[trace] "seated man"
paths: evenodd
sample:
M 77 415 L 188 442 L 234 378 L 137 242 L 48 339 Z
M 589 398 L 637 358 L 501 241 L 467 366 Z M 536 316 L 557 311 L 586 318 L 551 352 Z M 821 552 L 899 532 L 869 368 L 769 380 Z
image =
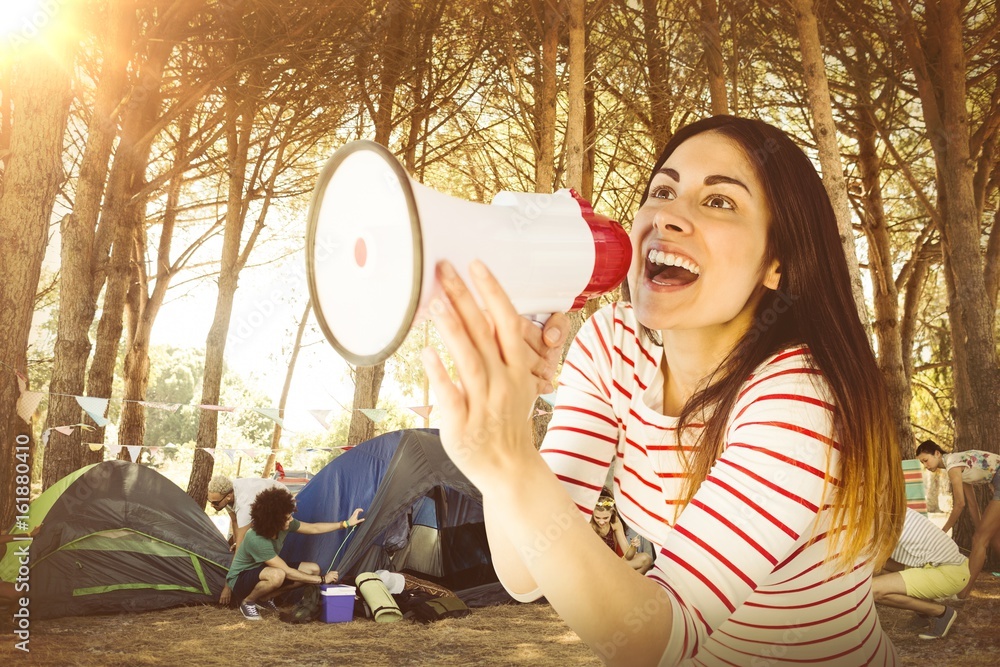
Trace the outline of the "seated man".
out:
M 873 595 L 876 603 L 917 612 L 931 619 L 927 630 L 919 634 L 920 639 L 944 638 L 957 616 L 954 609 L 932 600 L 953 596 L 963 589 L 970 577 L 968 559 L 961 554 L 955 542 L 922 514 L 907 507 L 902 533 L 886 569 L 906 568 L 877 575 L 872 580 Z
M 280 592 L 305 583 L 335 583 L 339 576 L 335 570 L 322 575 L 319 565 L 310 562 L 287 563 L 278 555 L 288 533 L 319 534 L 354 526 L 365 520 L 357 517 L 363 511 L 357 508 L 349 519 L 333 523 L 306 523 L 294 519 L 295 501 L 286 488 L 270 488 L 259 493 L 251 508 L 252 527 L 248 530 L 235 555 L 227 577 L 227 585 L 232 591 L 232 605 L 238 605 L 243 616 L 250 620 L 260 620 L 257 603 L 277 612 L 272 598 Z

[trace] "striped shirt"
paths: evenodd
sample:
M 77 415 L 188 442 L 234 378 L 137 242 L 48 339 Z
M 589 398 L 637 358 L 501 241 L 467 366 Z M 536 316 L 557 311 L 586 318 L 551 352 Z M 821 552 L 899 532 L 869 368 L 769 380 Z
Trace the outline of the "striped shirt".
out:
M 937 526 L 922 514 L 907 507 L 901 536 L 890 558 L 895 561 L 908 567 L 923 567 L 927 565 L 960 565 L 967 560 L 954 541 Z
M 560 376 L 556 405 L 541 454 L 587 518 L 611 469 L 617 507 L 623 519 L 654 544 L 658 554 L 654 568 L 647 574 L 664 588 L 674 613 L 670 640 L 660 665 L 720 665 L 895 664 L 894 648 L 880 626 L 872 600 L 870 563 L 860 563 L 846 572 L 826 563 L 831 499 L 836 486 L 839 460 L 830 392 L 805 347 L 786 349 L 763 363 L 742 387 L 725 433 L 725 450 L 687 508 L 680 512 L 680 498 L 687 475 L 681 454 L 692 449 L 689 428 L 681 445 L 676 442 L 676 419 L 662 414 L 661 347 L 641 338 L 634 314 L 629 304 L 612 304 L 592 316 L 574 340 Z

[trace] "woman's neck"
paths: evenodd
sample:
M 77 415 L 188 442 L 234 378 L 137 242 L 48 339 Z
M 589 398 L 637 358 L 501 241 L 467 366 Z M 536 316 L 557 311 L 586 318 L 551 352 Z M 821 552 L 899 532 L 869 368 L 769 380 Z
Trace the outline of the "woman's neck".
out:
M 686 403 L 703 385 L 704 381 L 715 371 L 735 346 L 746 329 L 736 331 L 732 326 L 691 330 L 667 330 L 659 332 L 663 343 L 663 358 L 661 363 L 664 385 L 663 411 L 666 416 L 678 416 Z

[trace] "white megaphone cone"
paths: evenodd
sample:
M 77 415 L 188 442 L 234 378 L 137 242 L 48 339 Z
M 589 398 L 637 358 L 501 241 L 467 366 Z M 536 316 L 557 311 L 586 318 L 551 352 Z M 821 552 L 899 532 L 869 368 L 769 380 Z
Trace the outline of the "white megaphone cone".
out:
M 534 316 L 580 309 L 588 299 L 611 290 L 624 279 L 632 259 L 629 236 L 616 221 L 594 213 L 589 203 L 567 189 L 550 195 L 500 192 L 488 206 L 446 196 L 411 180 L 389 150 L 371 141 L 354 141 L 337 150 L 322 171 L 311 202 L 306 242 L 308 283 L 317 319 L 328 340 L 348 362 L 370 366 L 388 358 L 400 345 L 416 319 L 421 319 L 434 292 L 434 266 L 447 258 L 466 281 L 469 264 L 477 258 L 487 265 L 521 314 Z

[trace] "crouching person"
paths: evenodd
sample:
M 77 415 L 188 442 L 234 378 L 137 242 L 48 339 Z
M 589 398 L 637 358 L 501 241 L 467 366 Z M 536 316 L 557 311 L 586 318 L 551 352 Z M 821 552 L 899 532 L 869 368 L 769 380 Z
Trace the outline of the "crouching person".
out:
M 319 534 L 353 526 L 362 521 L 358 516 L 362 510 L 357 508 L 348 520 L 332 523 L 305 523 L 292 518 L 296 506 L 293 497 L 284 487 L 267 489 L 258 494 L 250 510 L 252 525 L 238 548 L 227 576 L 227 584 L 232 589 L 231 606 L 238 606 L 244 617 L 250 620 L 260 620 L 258 606 L 275 611 L 274 596 L 291 588 L 305 584 L 335 583 L 339 578 L 336 570 L 322 575 L 319 565 L 309 562 L 286 562 L 278 555 L 288 533 Z

